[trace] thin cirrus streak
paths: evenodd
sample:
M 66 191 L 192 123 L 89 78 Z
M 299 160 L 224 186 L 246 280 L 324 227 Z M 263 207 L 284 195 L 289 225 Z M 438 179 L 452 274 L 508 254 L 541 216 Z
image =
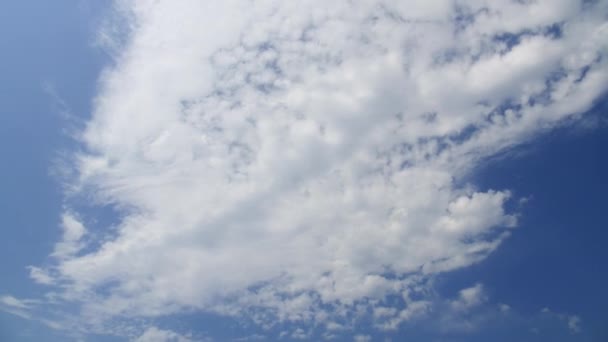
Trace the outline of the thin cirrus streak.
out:
M 380 309 L 379 326 L 394 327 L 428 310 L 430 304 L 420 292 L 429 276 L 475 264 L 497 248 L 516 224 L 516 215 L 503 208 L 511 195 L 508 190 L 480 190 L 459 181 L 483 159 L 587 111 L 607 88 L 608 25 L 605 20 L 606 2 L 551 1 L 439 1 L 417 2 L 381 1 L 222 1 L 118 1 L 115 15 L 128 24 L 128 35 L 113 35 L 102 29 L 98 37 L 115 48 L 115 63 L 102 74 L 92 117 L 78 138 L 86 152 L 72 155 L 77 178 L 69 181 L 65 200 L 84 194 L 98 203 L 128 208 L 110 237 L 88 228 L 85 216 L 68 207 L 63 217 L 64 240 L 58 243 L 49 268 L 31 267 L 33 279 L 52 288 L 57 301 L 77 304 L 82 328 L 120 317 L 154 317 L 196 311 L 248 317 L 266 327 L 278 322 L 344 322 L 359 314 L 361 307 Z M 395 295 L 403 298 L 399 308 L 383 307 L 382 300 Z M 149 329 L 150 336 L 169 333 Z

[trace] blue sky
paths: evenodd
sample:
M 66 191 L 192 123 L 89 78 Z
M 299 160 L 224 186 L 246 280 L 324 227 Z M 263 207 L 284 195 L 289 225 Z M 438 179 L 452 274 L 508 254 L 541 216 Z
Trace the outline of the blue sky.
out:
M 441 1 L 425 4 L 372 1 L 298 4 L 231 2 L 227 3 L 122 1 L 104 4 L 76 0 L 50 4 L 11 0 L 0 5 L 2 56 L 0 148 L 4 161 L 0 172 L 3 237 L 0 241 L 0 341 L 216 341 L 243 340 L 434 341 L 602 341 L 608 338 L 606 308 L 606 240 L 608 117 L 607 26 L 604 1 L 460 3 Z

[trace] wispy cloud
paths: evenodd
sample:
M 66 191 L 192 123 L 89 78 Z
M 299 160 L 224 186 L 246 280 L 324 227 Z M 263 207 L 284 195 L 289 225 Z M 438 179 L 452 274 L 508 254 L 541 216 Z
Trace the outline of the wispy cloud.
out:
M 0 310 L 4 311 L 25 319 L 32 319 L 31 311 L 34 306 L 40 302 L 38 300 L 28 299 L 20 299 L 10 295 L 0 295 Z
M 8 307 L 19 309 L 27 309 L 31 306 L 26 303 L 26 301 L 20 300 L 12 296 L 8 295 L 5 295 L 0 297 L 0 304 L 4 305 Z
M 542 308 L 541 312 L 543 316 L 547 316 L 555 319 L 555 318 L 561 321 L 566 325 L 568 329 L 572 334 L 576 334 L 581 332 L 581 326 L 582 320 L 579 315 L 574 315 L 568 314 L 561 312 L 556 312 L 548 308 Z

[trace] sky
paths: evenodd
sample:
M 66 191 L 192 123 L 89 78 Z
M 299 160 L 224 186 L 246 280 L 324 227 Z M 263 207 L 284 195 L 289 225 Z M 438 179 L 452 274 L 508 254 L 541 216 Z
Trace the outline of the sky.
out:
M 36 2 L 11 0 L 0 3 L 0 112 L 0 215 L 3 219 L 0 244 L 0 341 L 123 341 L 146 342 L 225 341 L 608 341 L 607 219 L 608 193 L 608 1 L 541 0 L 403 1 L 370 0 L 289 2 L 272 0 L 182 1 L 142 0 Z

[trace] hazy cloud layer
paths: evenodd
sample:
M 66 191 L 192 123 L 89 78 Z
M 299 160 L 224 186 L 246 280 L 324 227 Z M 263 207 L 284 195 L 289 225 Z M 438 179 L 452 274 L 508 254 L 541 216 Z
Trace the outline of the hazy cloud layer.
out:
M 104 233 L 86 226 L 93 220 L 67 209 L 62 219 L 63 240 L 57 243 L 49 268 L 30 267 L 33 280 L 53 287 L 53 299 L 78 304 L 80 318 L 92 326 L 119 317 L 153 317 L 194 310 L 249 317 L 265 327 L 280 321 L 334 322 L 333 329 L 371 311 L 386 330 L 425 312 L 431 307 L 424 297 L 425 281 L 434 274 L 472 265 L 497 248 L 516 224 L 516 215 L 503 209 L 510 196 L 508 189 L 482 191 L 459 181 L 483 158 L 528 139 L 587 110 L 608 87 L 606 1 L 412 1 L 181 1 L 118 1 L 115 14 L 129 34 L 100 31 L 100 41 L 116 50 L 116 62 L 102 73 L 93 115 L 80 137 L 84 152 L 72 155 L 76 177 L 67 184 L 67 201 L 76 197 L 121 208 L 124 215 L 117 227 Z M 451 306 L 462 311 L 485 300 L 480 285 L 464 290 Z M 150 328 L 138 340 L 149 341 L 169 332 Z M 389 295 L 403 298 L 397 308 L 382 302 Z

